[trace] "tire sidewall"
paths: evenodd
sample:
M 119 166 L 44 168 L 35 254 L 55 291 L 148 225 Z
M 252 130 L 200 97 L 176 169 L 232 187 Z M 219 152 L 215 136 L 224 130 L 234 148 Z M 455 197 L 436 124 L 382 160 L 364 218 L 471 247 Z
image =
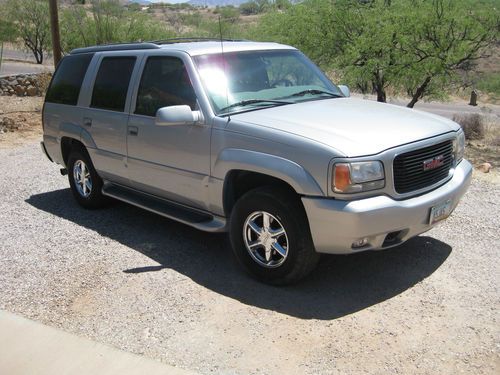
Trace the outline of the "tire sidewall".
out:
M 295 208 L 294 212 L 290 212 L 290 209 L 284 205 L 271 193 L 264 191 L 246 193 L 236 204 L 231 215 L 230 226 L 230 238 L 233 251 L 237 259 L 251 274 L 259 279 L 269 283 L 278 282 L 294 272 L 297 264 L 298 258 L 308 244 L 309 227 L 301 228 L 301 220 L 297 220 L 301 214 L 299 206 Z M 281 266 L 273 268 L 268 268 L 258 264 L 249 253 L 246 247 L 244 239 L 244 225 L 249 215 L 257 211 L 264 211 L 269 213 L 276 217 L 281 223 L 286 232 L 288 240 L 288 252 L 287 257 Z
M 102 187 L 102 181 L 95 170 L 91 161 L 86 152 L 80 149 L 75 149 L 70 154 L 68 158 L 68 177 L 72 193 L 79 204 L 86 208 L 95 208 L 101 203 L 102 199 L 101 189 Z M 75 184 L 74 177 L 74 164 L 79 160 L 83 161 L 89 170 L 92 184 L 92 189 L 91 194 L 87 197 L 82 196 L 79 192 Z

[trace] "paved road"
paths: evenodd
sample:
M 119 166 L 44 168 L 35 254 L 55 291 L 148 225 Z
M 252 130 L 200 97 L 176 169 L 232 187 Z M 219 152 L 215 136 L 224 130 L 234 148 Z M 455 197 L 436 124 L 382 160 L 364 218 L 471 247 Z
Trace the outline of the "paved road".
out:
M 36 64 L 32 53 L 4 47 L 3 54 L 3 59 L 0 68 L 0 76 L 28 73 L 36 73 L 44 71 L 53 71 L 53 63 L 51 57 L 46 57 L 43 65 Z
M 483 104 L 479 101 L 479 106 L 471 106 L 465 103 L 428 102 L 420 101 L 415 105 L 414 109 L 432 113 L 452 119 L 456 113 L 478 113 L 499 118 L 500 118 L 500 105 L 487 104 Z M 388 103 L 401 106 L 406 106 L 407 100 L 390 99 Z M 352 97 L 375 100 L 375 96 L 368 96 L 354 93 Z
M 3 61 L 0 70 L 0 76 L 20 74 L 29 73 L 36 73 L 48 71 L 53 71 L 53 67 L 47 65 L 43 65 L 28 63 L 24 63 L 9 61 Z

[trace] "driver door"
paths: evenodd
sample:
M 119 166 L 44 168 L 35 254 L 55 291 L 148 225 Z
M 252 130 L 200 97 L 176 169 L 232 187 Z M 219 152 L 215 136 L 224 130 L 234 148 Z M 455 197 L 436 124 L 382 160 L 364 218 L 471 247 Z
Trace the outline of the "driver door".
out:
M 156 111 L 160 108 L 175 105 L 188 105 L 194 111 L 197 106 L 196 96 L 184 63 L 180 57 L 162 55 L 160 56 L 148 56 L 143 64 L 142 74 L 138 85 L 136 99 L 132 106 L 127 128 L 127 158 L 128 174 L 131 187 L 158 196 L 198 208 L 207 209 L 205 202 L 205 181 L 210 173 L 210 127 L 202 124 L 190 125 L 176 125 L 160 126 L 155 124 Z

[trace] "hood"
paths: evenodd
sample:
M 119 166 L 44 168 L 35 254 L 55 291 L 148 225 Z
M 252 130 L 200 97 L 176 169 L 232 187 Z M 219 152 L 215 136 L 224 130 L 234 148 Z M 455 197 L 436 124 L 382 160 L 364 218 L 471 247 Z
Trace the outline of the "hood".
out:
M 403 107 L 366 100 L 350 98 L 338 98 L 312 101 L 264 109 L 233 115 L 231 119 L 266 127 L 308 138 L 327 145 L 343 153 L 349 157 L 372 155 L 397 146 L 428 138 L 459 129 L 458 125 L 452 121 L 439 116 Z

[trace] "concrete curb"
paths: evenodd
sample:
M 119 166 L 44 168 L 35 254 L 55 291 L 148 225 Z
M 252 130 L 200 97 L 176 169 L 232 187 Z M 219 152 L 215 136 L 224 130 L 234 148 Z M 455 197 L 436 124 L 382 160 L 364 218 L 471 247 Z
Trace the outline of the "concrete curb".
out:
M 155 375 L 159 374 L 178 375 L 186 375 L 195 373 L 176 368 L 151 359 L 129 353 L 73 335 L 15 315 L 4 311 L 0 311 L 0 373 L 14 375 L 92 374 L 109 375 L 137 375 L 141 374 Z

